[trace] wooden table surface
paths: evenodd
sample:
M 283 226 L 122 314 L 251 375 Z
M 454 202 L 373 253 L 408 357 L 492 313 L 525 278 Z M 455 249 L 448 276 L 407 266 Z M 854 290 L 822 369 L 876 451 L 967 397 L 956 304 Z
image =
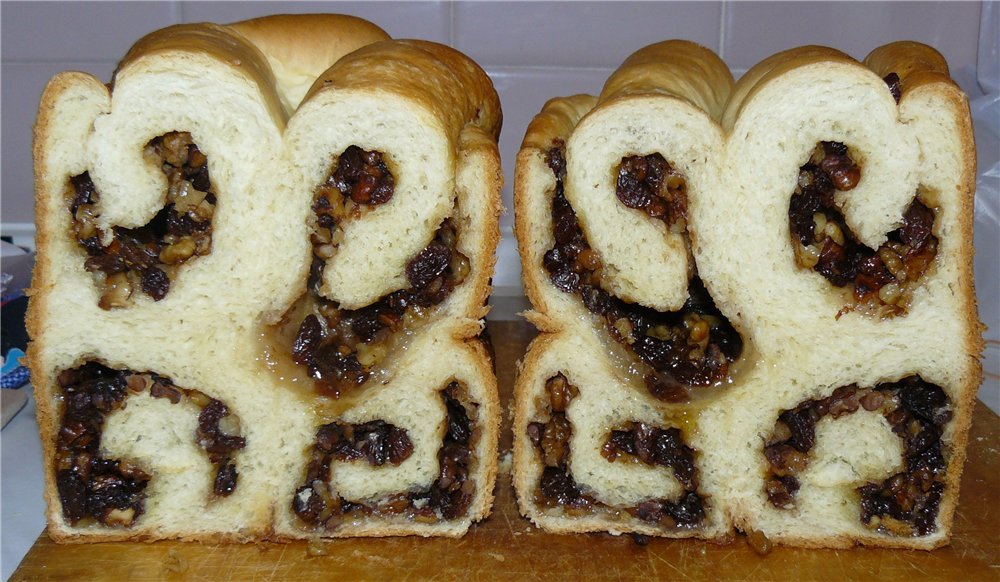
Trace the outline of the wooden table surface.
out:
M 1000 419 L 979 402 L 974 415 L 967 465 L 961 483 L 961 496 L 951 545 L 932 552 L 865 549 L 843 550 L 805 550 L 777 547 L 767 556 L 757 556 L 741 536 L 728 546 L 688 540 L 651 539 L 642 547 L 629 537 L 600 534 L 559 536 L 542 533 L 518 514 L 508 474 L 500 473 L 493 515 L 459 540 L 407 538 L 333 540 L 310 552 L 306 542 L 283 544 L 217 545 L 175 542 L 56 545 L 43 532 L 10 580 L 259 580 L 282 579 L 309 580 L 525 580 L 548 579 L 595 580 L 876 580 L 880 582 L 908 580 L 1000 580 Z M 496 352 L 502 404 L 510 400 L 516 362 L 535 333 L 526 322 L 490 322 Z M 504 418 L 501 451 L 510 451 L 510 418 Z

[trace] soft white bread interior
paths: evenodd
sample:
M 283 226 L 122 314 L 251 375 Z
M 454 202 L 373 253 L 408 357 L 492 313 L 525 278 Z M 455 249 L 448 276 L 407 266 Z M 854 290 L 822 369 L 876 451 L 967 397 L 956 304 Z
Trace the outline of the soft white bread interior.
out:
M 266 277 L 266 270 L 244 261 L 248 233 L 264 216 L 250 189 L 256 169 L 269 164 L 270 148 L 279 147 L 284 120 L 263 58 L 253 46 L 213 24 L 167 28 L 146 38 L 125 58 L 117 73 L 114 93 L 92 76 L 71 72 L 52 79 L 42 98 L 35 137 L 37 242 L 38 251 L 28 326 L 34 340 L 29 351 L 46 458 L 52 463 L 62 413 L 57 374 L 87 361 L 100 361 L 113 368 L 160 372 L 178 385 L 193 388 L 226 403 L 245 422 L 243 437 L 263 443 L 276 427 L 269 412 L 279 403 L 251 381 L 245 388 L 247 398 L 237 399 L 234 388 L 244 383 L 217 370 L 231 358 L 232 327 L 208 324 L 221 319 L 247 329 L 252 318 L 235 316 L 262 304 L 255 283 Z M 70 177 L 89 172 L 102 194 L 98 219 L 108 234 L 112 225 L 139 226 L 150 220 L 164 202 L 166 178 L 141 156 L 145 145 L 154 137 L 180 129 L 191 131 L 206 154 L 215 191 L 225 201 L 215 218 L 214 253 L 187 264 L 170 293 L 160 302 L 136 292 L 132 308 L 107 311 L 99 307 L 100 290 L 84 267 L 87 254 L 73 238 L 73 216 L 66 205 Z M 140 525 L 129 530 L 102 527 L 72 528 L 64 518 L 52 470 L 46 472 L 49 530 L 56 540 L 146 538 L 163 537 L 248 539 L 268 531 L 267 466 L 236 454 L 243 487 L 232 497 L 214 501 L 204 485 L 211 473 L 199 474 L 207 463 L 204 451 L 189 450 L 185 462 L 155 468 L 169 475 L 177 471 L 184 486 L 149 493 L 153 499 Z M 149 425 L 131 411 L 108 425 L 103 442 L 136 441 Z M 172 408 L 181 427 L 197 421 L 197 414 L 181 403 Z M 218 77 L 218 85 L 204 84 L 204 78 Z M 183 95 L 198 94 L 198 107 Z M 172 496 L 169 504 L 158 500 L 164 495 Z M 226 272 L 240 273 L 235 277 L 219 277 Z
M 332 161 L 350 145 L 382 152 L 395 178 L 396 195 L 386 203 L 370 210 L 363 220 L 344 221 L 344 239 L 324 267 L 322 295 L 352 310 L 367 305 L 388 293 L 407 286 L 405 264 L 432 240 L 436 227 L 452 210 L 456 193 L 454 172 L 461 131 L 469 123 L 494 136 L 499 132 L 499 100 L 482 71 L 448 47 L 420 41 L 386 41 L 363 48 L 344 58 L 317 80 L 291 122 L 286 137 L 285 162 L 291 170 L 283 184 L 291 191 L 316 188 L 329 173 Z
M 716 121 L 733 83 L 731 74 L 723 62 L 708 49 L 687 41 L 665 41 L 637 51 L 609 78 L 595 108 L 579 124 L 567 141 L 566 197 L 573 206 L 592 247 L 601 255 L 606 275 L 601 285 L 620 298 L 663 311 L 680 309 L 687 297 L 687 280 L 692 272 L 682 228 L 665 225 L 662 221 L 650 221 L 644 212 L 624 206 L 615 195 L 619 167 L 624 157 L 658 152 L 686 177 L 689 196 L 696 199 L 714 174 L 723 135 Z
M 109 87 L 83 72 L 56 75 L 44 92 L 35 129 L 37 257 L 27 323 L 32 339 L 29 356 L 46 459 L 46 491 L 50 536 L 61 542 L 178 538 L 239 541 L 349 535 L 460 535 L 489 512 L 496 469 L 498 410 L 495 379 L 479 339 L 499 235 L 501 176 L 496 142 L 500 123 L 499 103 L 486 74 L 462 54 L 434 43 L 389 40 L 377 26 L 352 17 L 304 15 L 270 17 L 231 25 L 199 24 L 171 26 L 140 39 L 121 62 Z M 325 173 L 349 144 L 382 150 L 398 178 L 397 205 L 359 214 L 349 225 L 355 229 L 383 214 L 398 224 L 397 210 L 431 208 L 404 245 L 406 256 L 394 258 L 393 287 L 344 291 L 362 308 L 391 291 L 408 288 L 406 268 L 447 217 L 452 225 L 454 254 L 465 258 L 466 271 L 445 299 L 409 322 L 368 382 L 341 400 L 314 391 L 309 372 L 291 357 L 295 337 L 278 330 L 304 300 L 313 254 L 309 217 L 320 177 L 302 181 L 297 164 L 321 160 Z M 333 463 L 327 479 L 348 499 L 370 504 L 366 518 L 329 531 L 302 523 L 291 509 L 320 426 L 335 422 L 352 425 L 381 420 L 407 430 L 413 454 L 397 466 L 371 466 L 365 458 Z M 446 412 L 442 391 L 457 382 L 472 432 L 464 509 L 454 516 L 379 513 L 379 503 L 432 486 L 440 474 Z M 83 518 L 67 508 L 67 467 L 81 474 L 96 463 L 132 491 L 128 508 L 86 505 Z M 399 250 L 388 242 L 348 266 L 356 280 Z M 339 149 L 314 150 L 294 135 L 300 114 Z M 190 214 L 173 213 L 193 194 L 208 205 L 207 219 L 196 201 Z M 84 439 L 68 440 L 65 428 L 83 417 Z M 342 124 L 344 110 L 366 108 L 373 115 Z M 377 48 L 326 70 L 343 56 L 373 42 Z M 384 122 L 403 111 L 406 139 Z M 412 186 L 431 168 L 435 190 Z M 200 241 L 196 253 L 182 251 L 189 234 Z M 297 114 L 299 102 L 324 70 L 323 77 Z
M 804 47 L 775 55 L 754 67 L 732 88 L 703 77 L 722 98 L 690 99 L 719 135 L 702 172 L 685 167 L 689 185 L 687 227 L 698 275 L 721 312 L 743 338 L 743 350 L 725 384 L 691 397 L 688 407 L 686 442 L 698 452 L 699 488 L 711 499 L 706 528 L 720 537 L 734 528 L 781 543 L 811 547 L 848 547 L 855 544 L 930 549 L 948 543 L 975 394 L 980 380 L 981 327 L 976 312 L 971 269 L 975 153 L 967 103 L 937 51 L 919 43 L 899 42 L 875 50 L 863 64 L 825 47 Z M 649 228 L 655 221 L 617 202 L 607 160 L 647 151 L 632 147 L 588 159 L 579 154 L 604 148 L 624 130 L 582 133 L 609 108 L 603 97 L 594 111 L 566 115 L 578 101 L 552 100 L 530 127 L 518 157 L 515 212 L 526 288 L 535 310 L 527 316 L 544 333 L 532 346 L 518 377 L 515 425 L 515 483 L 522 512 L 543 528 L 555 531 L 647 531 L 600 517 L 602 513 L 545 507 L 537 494 L 545 460 L 529 434 L 532 423 L 545 423 L 552 410 L 544 383 L 560 372 L 579 390 L 564 412 L 572 425 L 571 460 L 574 476 L 586 423 L 620 423 L 618 398 L 606 393 L 613 381 L 590 381 L 594 367 L 616 371 L 621 392 L 648 394 L 629 366 L 642 362 L 612 339 L 622 328 L 589 313 L 579 295 L 558 289 L 545 265 L 554 247 L 552 200 L 558 184 L 545 152 L 566 141 L 566 195 L 590 244 L 605 263 L 601 286 L 621 299 L 667 310 L 677 308 L 643 300 L 676 281 L 645 281 L 640 295 L 605 282 L 613 255 L 596 240 L 602 235 L 631 250 L 622 255 L 638 262 L 653 256 L 639 226 L 610 226 L 610 215 L 632 213 Z M 804 187 L 803 169 L 818 166 L 817 147 L 844 148 L 858 173 L 848 187 L 834 191 L 823 221 L 842 215 L 841 233 L 881 261 L 886 248 L 900 249 L 902 232 L 915 228 L 913 205 L 925 206 L 926 236 L 933 241 L 927 264 L 896 280 L 908 295 L 895 309 L 866 309 L 857 278 L 838 289 L 822 272 L 802 265 L 789 206 Z M 655 74 L 630 66 L 631 57 L 604 88 L 637 86 L 619 102 L 651 102 L 619 113 L 617 123 L 661 138 L 683 133 L 683 117 L 659 118 Z M 799 410 L 808 416 L 809 445 L 791 456 L 787 431 Z M 898 498 L 919 508 L 910 513 L 886 500 L 884 487 L 921 482 L 925 494 Z M 774 465 L 789 462 L 795 486 L 783 504 L 769 487 L 777 482 Z M 619 207 L 594 213 L 577 188 L 590 188 L 605 173 L 603 201 Z M 592 383 L 604 391 L 605 407 L 597 410 L 585 404 Z M 664 495 L 636 477 L 629 495 Z M 590 172 L 591 180 L 574 181 L 573 170 Z M 604 471 L 620 471 L 614 463 L 603 462 Z M 601 499 L 599 488 L 580 487 Z M 664 93 L 681 84 L 671 78 Z

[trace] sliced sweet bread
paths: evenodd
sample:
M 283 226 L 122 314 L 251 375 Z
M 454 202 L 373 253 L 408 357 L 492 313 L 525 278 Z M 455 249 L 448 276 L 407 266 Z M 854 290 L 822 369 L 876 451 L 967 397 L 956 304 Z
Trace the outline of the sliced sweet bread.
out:
M 734 86 L 712 53 L 675 42 L 652 45 L 630 57 L 607 83 L 621 100 L 574 98 L 550 101 L 530 127 L 518 159 L 515 212 L 526 287 L 535 309 L 527 316 L 544 333 L 533 344 L 518 378 L 515 426 L 515 483 L 522 512 L 551 531 L 605 531 L 724 538 L 735 528 L 782 544 L 842 548 L 854 544 L 931 549 L 948 542 L 980 367 L 981 340 L 971 276 L 974 152 L 967 103 L 935 50 L 915 43 L 894 43 L 875 50 L 863 64 L 825 47 L 804 47 L 776 55 L 755 66 Z M 700 143 L 686 151 L 676 145 L 694 126 Z M 690 492 L 698 493 L 703 518 L 685 522 L 691 513 Z M 677 199 L 684 199 L 684 224 L 672 220 Z M 662 472 L 639 476 L 632 468 L 644 464 Z M 683 104 L 690 117 L 662 114 Z M 628 477 L 618 468 L 623 458 L 631 463 Z M 695 460 L 686 474 L 679 459 Z M 618 473 L 618 487 L 606 485 Z
M 238 541 L 350 535 L 460 535 L 489 512 L 495 475 L 499 411 L 495 379 L 479 339 L 499 235 L 499 102 L 486 74 L 459 52 L 434 43 L 389 40 L 375 25 L 350 17 L 303 15 L 271 17 L 230 25 L 179 25 L 151 33 L 129 51 L 108 88 L 90 75 L 66 72 L 52 79 L 43 96 L 35 133 L 38 251 L 28 323 L 33 340 L 29 352 L 45 455 L 49 532 L 57 542 L 171 538 Z M 373 220 L 387 231 L 377 243 L 366 230 Z

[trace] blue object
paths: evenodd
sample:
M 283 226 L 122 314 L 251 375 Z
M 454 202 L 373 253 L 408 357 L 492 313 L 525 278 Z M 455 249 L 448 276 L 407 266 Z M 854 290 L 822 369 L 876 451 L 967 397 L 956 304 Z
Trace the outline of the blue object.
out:
M 5 389 L 16 389 L 28 383 L 29 379 L 29 372 L 27 368 L 20 364 L 20 359 L 24 357 L 23 351 L 17 348 L 12 348 L 6 355 L 5 361 L 0 371 L 0 388 Z

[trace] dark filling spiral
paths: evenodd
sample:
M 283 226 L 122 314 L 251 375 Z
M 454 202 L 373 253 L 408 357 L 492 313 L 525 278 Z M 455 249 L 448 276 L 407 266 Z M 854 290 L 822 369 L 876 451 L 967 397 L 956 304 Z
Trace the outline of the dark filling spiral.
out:
M 879 315 L 890 317 L 906 313 L 914 290 L 936 256 L 939 240 L 932 234 L 937 213 L 915 197 L 903 214 L 903 226 L 887 234 L 887 241 L 875 250 L 860 243 L 848 226 L 834 196 L 837 191 L 850 191 L 859 183 L 862 173 L 848 147 L 839 142 L 826 141 L 817 144 L 809 161 L 800 167 L 797 185 L 790 200 L 788 214 L 793 246 L 797 262 L 801 267 L 813 269 L 835 286 L 850 288 L 856 303 Z M 898 103 L 899 97 L 899 77 L 891 73 L 885 80 Z
M 702 522 L 705 517 L 703 497 L 697 492 L 698 484 L 694 450 L 686 445 L 678 429 L 653 427 L 642 423 L 634 422 L 620 430 L 613 430 L 600 453 L 611 463 L 619 459 L 640 462 L 653 466 L 670 467 L 685 491 L 677 501 L 658 499 L 648 500 L 625 510 L 630 515 L 646 522 L 656 523 L 668 528 L 691 528 Z M 569 443 L 573 430 L 565 412 L 569 404 L 580 392 L 560 373 L 546 381 L 548 422 L 530 422 L 527 427 L 527 435 L 538 451 L 544 467 L 535 496 L 536 504 L 547 507 L 558 505 L 572 512 L 606 508 L 603 504 L 582 492 L 569 470 Z
M 426 489 L 415 492 L 404 492 L 372 504 L 367 504 L 348 501 L 330 489 L 331 464 L 335 461 L 344 462 L 365 458 L 374 466 L 401 464 L 412 454 L 413 446 L 404 430 L 379 420 L 357 425 L 334 423 L 323 426 L 318 430 L 303 484 L 296 491 L 290 506 L 302 522 L 318 529 L 333 530 L 346 520 L 371 516 L 388 517 L 398 516 L 425 523 L 457 519 L 466 513 L 475 492 L 475 482 L 468 477 L 474 469 L 472 451 L 478 438 L 470 413 L 475 414 L 476 404 L 466 406 L 461 402 L 468 399 L 465 386 L 453 381 L 440 393 L 447 411 L 447 430 L 438 454 L 439 474 L 434 483 Z
M 689 297 L 682 310 L 665 313 L 620 300 L 600 288 L 603 266 L 598 255 L 589 245 L 572 208 L 564 195 L 565 162 L 562 143 L 558 141 L 548 154 L 547 162 L 556 177 L 556 189 L 552 205 L 552 223 L 555 245 L 543 256 L 543 264 L 553 284 L 563 292 L 578 294 L 589 311 L 603 318 L 611 336 L 652 369 L 645 377 L 647 387 L 656 398 L 672 402 L 682 402 L 690 399 L 690 387 L 716 384 L 727 380 L 730 366 L 742 353 L 743 343 L 741 337 L 717 308 L 699 278 L 693 277 L 689 285 Z M 657 153 L 649 156 L 625 158 L 619 170 L 618 199 L 626 199 L 671 224 L 683 224 L 685 212 L 683 179 Z M 650 212 L 651 205 L 658 209 Z
M 150 141 L 144 149 L 144 158 L 162 170 L 168 182 L 165 206 L 145 226 L 134 228 L 113 227 L 111 243 L 106 246 L 101 243 L 103 234 L 96 225 L 99 195 L 87 171 L 71 178 L 68 208 L 73 217 L 72 229 L 75 239 L 88 255 L 84 265 L 86 270 L 100 274 L 101 291 L 100 308 L 107 309 L 127 306 L 133 293 L 138 289 L 158 302 L 166 296 L 179 265 L 211 252 L 212 238 L 212 220 L 215 210 L 216 196 L 208 174 L 208 161 L 187 132 L 171 132 Z
M 868 483 L 858 488 L 861 508 L 860 519 L 870 528 L 900 536 L 920 536 L 936 531 L 935 522 L 944 488 L 947 464 L 942 447 L 941 436 L 952 415 L 947 396 L 941 388 L 916 376 L 910 376 L 897 382 L 881 383 L 872 388 L 860 388 L 854 385 L 837 388 L 830 397 L 805 401 L 779 415 L 776 427 L 764 450 L 768 465 L 765 481 L 765 490 L 772 505 L 779 508 L 792 508 L 799 485 L 798 477 L 808 466 L 810 449 L 815 445 L 815 423 L 828 414 L 835 418 L 856 412 L 859 408 L 882 413 L 894 432 L 904 443 L 904 470 L 878 483 Z
M 140 393 L 148 389 L 152 397 L 165 398 L 175 404 L 186 398 L 202 408 L 194 438 L 207 453 L 216 470 L 212 493 L 223 498 L 235 491 L 238 476 L 232 454 L 245 446 L 245 438 L 224 432 L 219 422 L 236 423 L 224 404 L 197 391 L 175 386 L 170 379 L 156 374 L 112 369 L 96 362 L 89 362 L 81 366 L 61 372 L 57 381 L 63 392 L 64 409 L 56 444 L 56 481 L 64 516 L 73 526 L 88 518 L 107 526 L 130 526 L 144 511 L 145 489 L 151 476 L 131 461 L 105 458 L 100 450 L 100 442 L 107 416 L 123 407 L 129 393 Z

